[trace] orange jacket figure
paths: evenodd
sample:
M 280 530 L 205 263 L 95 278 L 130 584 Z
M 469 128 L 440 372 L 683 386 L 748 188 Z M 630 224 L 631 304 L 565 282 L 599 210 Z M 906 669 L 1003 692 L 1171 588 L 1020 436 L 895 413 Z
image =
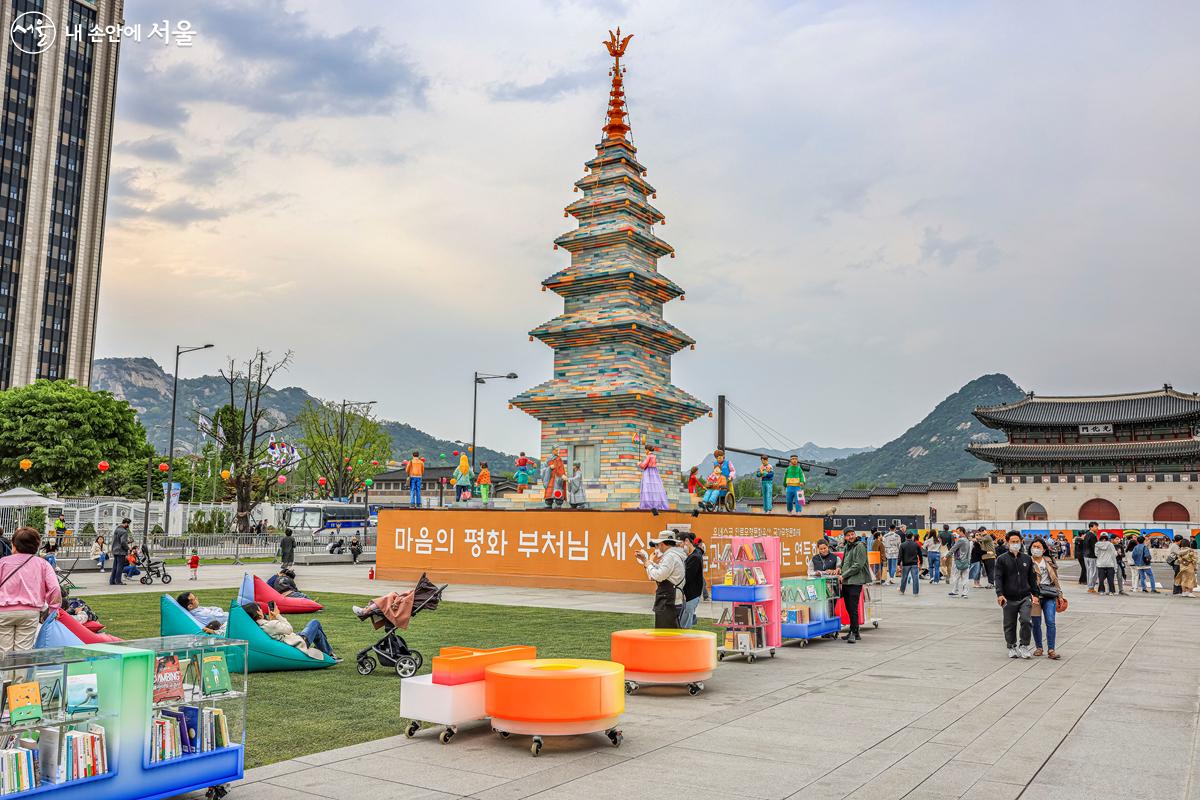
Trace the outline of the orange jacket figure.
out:
M 422 477 L 424 470 L 424 459 L 418 456 L 415 456 L 408 461 L 407 474 L 410 477 Z

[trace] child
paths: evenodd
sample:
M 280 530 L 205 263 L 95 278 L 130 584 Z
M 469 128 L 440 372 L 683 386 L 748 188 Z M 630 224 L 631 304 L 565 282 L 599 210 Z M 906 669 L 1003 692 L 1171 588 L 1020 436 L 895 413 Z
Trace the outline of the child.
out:
M 521 451 L 515 463 L 516 467 L 515 477 L 517 485 L 517 491 L 519 494 L 523 493 L 525 488 L 529 482 L 529 472 L 530 462 L 525 453 Z
M 481 500 L 486 505 L 489 500 L 489 496 L 491 485 L 491 477 L 489 467 L 487 462 L 482 462 L 480 471 L 476 480 Z
M 197 549 L 191 549 L 191 555 L 188 561 L 188 566 L 191 572 L 190 580 L 198 580 L 198 569 L 200 561 Z
M 572 509 L 578 509 L 583 507 L 586 503 L 586 492 L 584 487 L 582 471 L 580 462 L 574 462 L 573 467 L 572 475 L 568 482 L 568 503 Z
M 687 482 L 687 490 L 690 495 L 698 495 L 701 489 L 700 480 L 698 474 L 698 466 L 693 466 L 690 470 Z

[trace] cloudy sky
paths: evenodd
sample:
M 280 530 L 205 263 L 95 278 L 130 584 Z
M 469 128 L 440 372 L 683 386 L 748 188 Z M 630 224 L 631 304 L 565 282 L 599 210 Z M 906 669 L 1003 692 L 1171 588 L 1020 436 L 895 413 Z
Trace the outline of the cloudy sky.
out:
M 1196 142 L 1200 140 L 1200 4 L 1161 2 L 1148 9 L 1130 3 L 788 2 L 349 2 L 126 0 L 128 23 L 189 19 L 198 34 L 190 50 L 132 41 L 123 44 L 97 356 L 150 355 L 169 368 L 174 343 L 215 342 L 216 350 L 187 357 L 184 375 L 215 371 L 224 355 L 295 350 L 287 381 L 325 397 L 379 400 L 378 412 L 448 438 L 470 437 L 471 370 L 521 373 L 521 380 L 481 387 L 480 440 L 505 450 L 536 449 L 537 424 L 505 403 L 512 393 L 550 377 L 550 349 L 527 340 L 527 330 L 560 312 L 561 300 L 538 285 L 569 258 L 550 243 L 573 224 L 561 214 L 600 134 L 606 97 L 605 30 L 618 24 L 635 35 L 626 60 L 633 137 L 669 224 L 659 231 L 679 252 L 659 266 L 688 291 L 666 314 L 700 343 L 674 358 L 675 382 L 711 404 L 721 391 L 795 440 L 846 446 L 884 443 L 974 376 L 999 371 L 1042 393 L 1111 392 L 1162 385 L 1199 390 L 1193 316 L 1200 288 Z M 685 455 L 697 460 L 716 437 L 710 419 L 685 428 Z

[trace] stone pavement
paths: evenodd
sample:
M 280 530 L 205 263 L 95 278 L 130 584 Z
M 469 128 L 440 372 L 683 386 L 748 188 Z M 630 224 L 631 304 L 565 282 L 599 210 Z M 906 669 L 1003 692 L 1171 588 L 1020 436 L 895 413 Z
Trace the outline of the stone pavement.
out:
M 250 800 L 325 798 L 540 800 L 579 798 L 743 797 L 748 798 L 957 798 L 1047 800 L 1106 797 L 1200 800 L 1200 685 L 1194 668 L 1200 659 L 1200 599 L 1145 595 L 1111 598 L 1082 594 L 1073 583 L 1066 585 L 1072 608 L 1058 618 L 1060 661 L 1006 659 L 994 593 L 979 589 L 966 599 L 948 598 L 944 586 L 926 587 L 919 597 L 903 596 L 887 586 L 881 626 L 855 645 L 824 640 L 780 650 L 776 658 L 749 665 L 737 660 L 723 662 L 698 698 L 672 688 L 649 689 L 627 699 L 623 746 L 613 749 L 601 735 L 547 739 L 541 757 L 530 757 L 526 736 L 501 740 L 484 725 L 465 726 L 449 746 L 438 745 L 432 728 L 409 740 L 398 736 L 251 770 L 230 796 Z M 647 597 L 619 603 L 645 608 Z M 535 602 L 549 593 L 521 590 Z

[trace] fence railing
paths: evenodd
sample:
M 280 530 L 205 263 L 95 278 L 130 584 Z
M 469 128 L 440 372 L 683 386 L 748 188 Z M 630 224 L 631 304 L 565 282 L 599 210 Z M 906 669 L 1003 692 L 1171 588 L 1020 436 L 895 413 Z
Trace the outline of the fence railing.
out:
M 151 533 L 144 539 L 153 559 L 187 558 L 195 548 L 202 561 L 214 559 L 250 559 L 273 558 L 277 555 L 282 534 L 277 531 L 261 533 L 184 533 L 167 535 Z M 60 564 L 67 559 L 88 559 L 95 538 L 89 535 L 78 535 L 73 531 L 59 538 L 58 559 Z M 295 537 L 295 555 L 329 553 L 329 538 L 319 539 L 303 536 Z M 365 554 L 374 554 L 376 547 L 376 530 L 370 529 L 365 531 L 359 530 L 356 534 Z M 140 530 L 134 529 L 132 540 L 142 546 L 143 538 Z M 351 537 L 339 535 L 348 545 Z

